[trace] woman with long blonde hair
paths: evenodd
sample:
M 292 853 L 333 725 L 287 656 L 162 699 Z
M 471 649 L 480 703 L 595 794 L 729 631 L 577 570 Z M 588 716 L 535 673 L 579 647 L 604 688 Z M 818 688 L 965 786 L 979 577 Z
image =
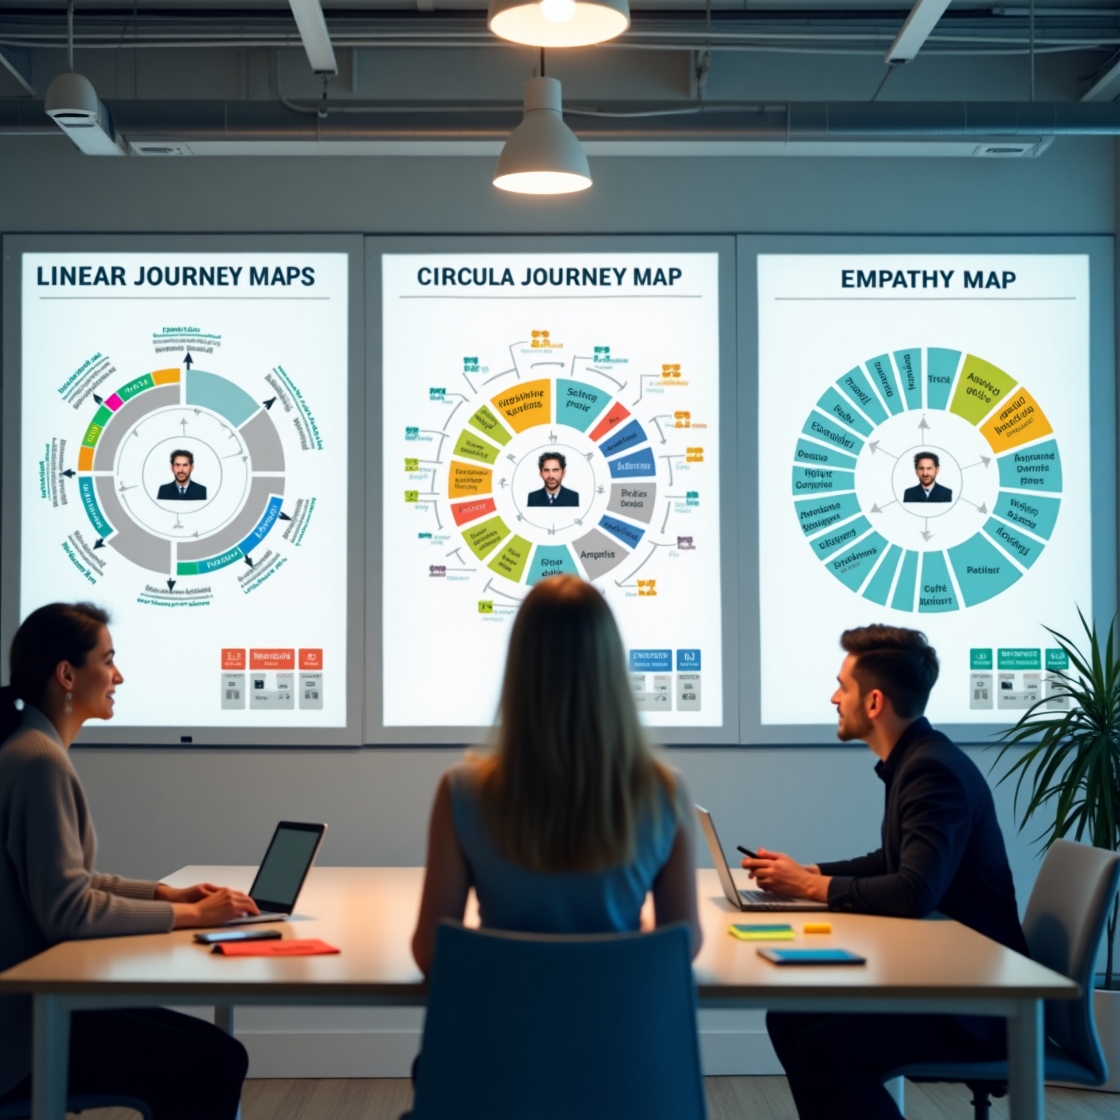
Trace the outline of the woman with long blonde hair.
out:
M 701 941 L 696 902 L 690 802 L 679 776 L 655 758 L 638 723 L 620 632 L 604 599 L 594 587 L 573 576 L 553 576 L 535 585 L 518 612 L 509 644 L 494 752 L 471 758 L 443 774 L 431 814 L 425 883 L 412 952 L 422 971 L 429 972 L 437 923 L 443 918 L 462 920 L 470 887 L 476 888 L 482 926 L 523 932 L 604 933 L 639 929 L 641 905 L 652 890 L 657 925 L 684 920 L 690 924 L 694 955 Z

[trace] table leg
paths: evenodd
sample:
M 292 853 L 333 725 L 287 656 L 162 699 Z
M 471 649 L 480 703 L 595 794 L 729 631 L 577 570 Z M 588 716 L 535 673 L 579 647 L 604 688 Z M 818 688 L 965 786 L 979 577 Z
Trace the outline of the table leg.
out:
M 1018 1000 L 1016 1015 L 1007 1019 L 1010 1107 L 1010 1120 L 1042 1120 L 1044 1113 L 1043 1078 L 1044 1069 L 1043 1052 L 1043 1001 L 1037 1000 Z
M 60 996 L 40 993 L 34 996 L 33 1031 L 32 1112 L 34 1120 L 65 1120 L 67 1095 L 70 1022 L 70 1010 Z
M 232 1037 L 234 1034 L 234 1005 L 215 1005 L 214 1010 L 214 1025 Z

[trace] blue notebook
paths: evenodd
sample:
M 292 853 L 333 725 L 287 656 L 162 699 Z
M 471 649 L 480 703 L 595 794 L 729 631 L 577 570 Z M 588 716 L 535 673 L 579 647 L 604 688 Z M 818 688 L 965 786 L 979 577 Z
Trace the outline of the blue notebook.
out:
M 845 949 L 799 949 L 761 948 L 757 950 L 759 955 L 777 965 L 785 966 L 796 965 L 862 965 L 866 963 L 866 959 Z

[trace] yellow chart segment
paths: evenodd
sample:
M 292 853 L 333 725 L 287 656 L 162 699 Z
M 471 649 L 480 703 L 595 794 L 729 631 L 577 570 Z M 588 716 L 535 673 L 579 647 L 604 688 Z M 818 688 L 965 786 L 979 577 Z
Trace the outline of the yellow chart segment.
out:
M 1016 379 L 994 365 L 972 355 L 966 355 L 949 410 L 977 426 L 995 453 L 999 454 L 1052 433 L 1053 428 L 1032 395 L 1017 384 Z
M 516 384 L 493 398 L 492 403 L 516 434 L 535 426 L 552 423 L 552 384 L 550 380 L 543 379 Z

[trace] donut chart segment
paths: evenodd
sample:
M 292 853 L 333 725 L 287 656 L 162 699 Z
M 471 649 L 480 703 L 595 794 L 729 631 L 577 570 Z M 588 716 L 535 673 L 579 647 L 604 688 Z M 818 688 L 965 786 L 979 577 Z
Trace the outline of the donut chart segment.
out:
M 1061 464 L 1056 441 L 1051 440 L 1026 450 L 1004 455 L 997 460 L 1000 473 L 1000 487 L 1011 490 L 1050 493 L 1061 493 L 1063 488 Z
M 828 468 L 802 467 L 794 467 L 792 478 L 792 493 L 798 497 L 808 493 L 839 492 L 854 490 L 854 471 Z
M 856 459 L 854 455 L 847 454 L 808 440 L 799 440 L 795 448 L 794 457 L 797 462 L 823 467 L 836 467 L 850 471 L 854 470 L 856 463 Z
M 645 530 L 607 515 L 600 517 L 599 524 L 601 528 L 631 549 L 635 548 L 644 536 Z
M 611 395 L 596 386 L 572 380 L 564 380 L 557 383 L 556 400 L 556 422 L 573 428 L 584 433 L 600 414 L 611 399 Z
M 642 523 L 649 524 L 652 518 L 656 501 L 657 487 L 655 483 L 629 485 L 616 483 L 612 485 L 610 498 L 607 512 L 616 513 Z
M 489 464 L 496 463 L 501 450 L 489 442 L 475 435 L 466 428 L 461 433 L 453 449 L 454 454 L 477 461 Z
M 946 410 L 952 388 L 961 359 L 961 351 L 932 347 L 927 350 L 926 359 L 926 407 L 931 410 Z
M 994 365 L 970 354 L 966 356 L 949 410 L 975 426 L 979 425 L 989 413 L 1002 402 L 1016 385 L 1016 380 Z
M 496 513 L 496 506 L 492 497 L 479 500 L 455 503 L 451 505 L 452 514 L 456 524 L 460 526 L 476 520 L 481 516 Z
M 903 558 L 891 603 L 892 609 L 909 612 L 915 610 L 915 593 L 920 555 L 917 551 L 905 550 Z
M 1048 540 L 1052 534 L 1056 523 L 1060 507 L 1060 499 L 1004 492 L 1000 494 L 999 499 L 993 511 L 994 515 L 1041 538 Z
M 922 391 L 922 353 L 920 348 L 895 351 L 893 356 L 905 407 L 909 410 L 919 410 L 923 408 Z
M 946 560 L 943 552 L 925 552 L 922 558 L 918 605 L 918 613 L 943 613 L 960 609 L 960 602 L 950 578 Z
M 531 542 L 520 536 L 515 534 L 488 565 L 491 570 L 511 581 L 517 583 L 521 582 L 532 546 Z
M 538 545 L 534 552 L 527 580 L 528 585 L 534 585 L 542 579 L 558 574 L 567 574 L 578 575 L 579 571 L 569 548 L 565 545 L 554 546 Z
M 965 607 L 969 607 L 988 600 L 1003 592 L 1021 578 L 1022 572 L 1001 552 L 979 533 L 967 541 L 947 551 Z
M 225 418 L 237 429 L 262 407 L 252 396 L 228 379 L 212 373 L 191 368 L 186 375 L 185 395 L 187 404 L 207 409 Z
M 795 507 L 802 533 L 809 537 L 862 512 L 857 497 L 854 492 L 822 499 L 816 498 L 795 502 Z
M 113 532 L 113 528 L 105 518 L 98 504 L 92 477 L 79 477 L 79 492 L 82 504 L 95 530 L 101 538 L 108 538 Z
M 610 458 L 630 449 L 635 448 L 648 441 L 645 431 L 637 420 L 633 420 L 600 442 L 599 448 L 603 455 Z
M 891 545 L 865 588 L 863 593 L 864 597 L 880 605 L 885 606 L 888 600 L 900 559 L 904 552 L 898 545 Z
M 652 478 L 656 476 L 656 464 L 652 449 L 647 447 L 631 454 L 608 460 L 611 478 Z
M 856 434 L 866 437 L 874 430 L 874 425 L 855 409 L 849 401 L 842 397 L 835 387 L 830 387 L 822 396 L 815 406 L 832 419 L 836 420 L 853 430 Z
M 855 433 L 821 413 L 813 412 L 802 429 L 803 434 L 816 440 L 820 440 L 854 457 L 862 450 L 864 443 Z
M 575 540 L 572 545 L 575 554 L 589 579 L 594 580 L 607 573 L 623 562 L 630 553 L 600 530 L 593 530 Z
M 994 414 L 979 429 L 997 454 L 1051 434 L 1054 430 L 1031 394 L 1020 387 L 1012 395 L 1004 407 Z
M 488 406 L 484 405 L 477 409 L 468 422 L 472 426 L 502 446 L 508 445 L 512 436 Z
M 891 414 L 896 415 L 904 411 L 904 405 L 889 354 L 884 354 L 870 360 L 865 364 L 872 381 Z
M 596 442 L 600 441 L 606 434 L 614 429 L 624 420 L 630 416 L 630 412 L 620 402 L 616 402 L 606 414 L 596 425 L 590 434 L 590 439 Z
M 463 531 L 463 536 L 468 546 L 477 558 L 481 560 L 494 551 L 509 534 L 510 531 L 500 516 L 495 516 L 477 524 Z
M 546 425 L 552 422 L 552 382 L 547 378 L 515 384 L 511 389 L 498 394 L 490 402 L 516 435 L 536 425 Z
M 452 461 L 449 470 L 449 486 L 448 493 L 450 497 L 467 497 L 490 494 L 492 490 L 492 470 L 487 467 L 469 465 Z
M 836 382 L 837 388 L 853 403 L 863 411 L 875 426 L 887 419 L 888 415 L 872 388 L 862 368 L 856 366 Z
M 828 566 L 833 575 L 853 591 L 858 591 L 880 558 L 890 547 L 888 542 L 877 532 L 871 532 L 867 537 L 828 560 Z

